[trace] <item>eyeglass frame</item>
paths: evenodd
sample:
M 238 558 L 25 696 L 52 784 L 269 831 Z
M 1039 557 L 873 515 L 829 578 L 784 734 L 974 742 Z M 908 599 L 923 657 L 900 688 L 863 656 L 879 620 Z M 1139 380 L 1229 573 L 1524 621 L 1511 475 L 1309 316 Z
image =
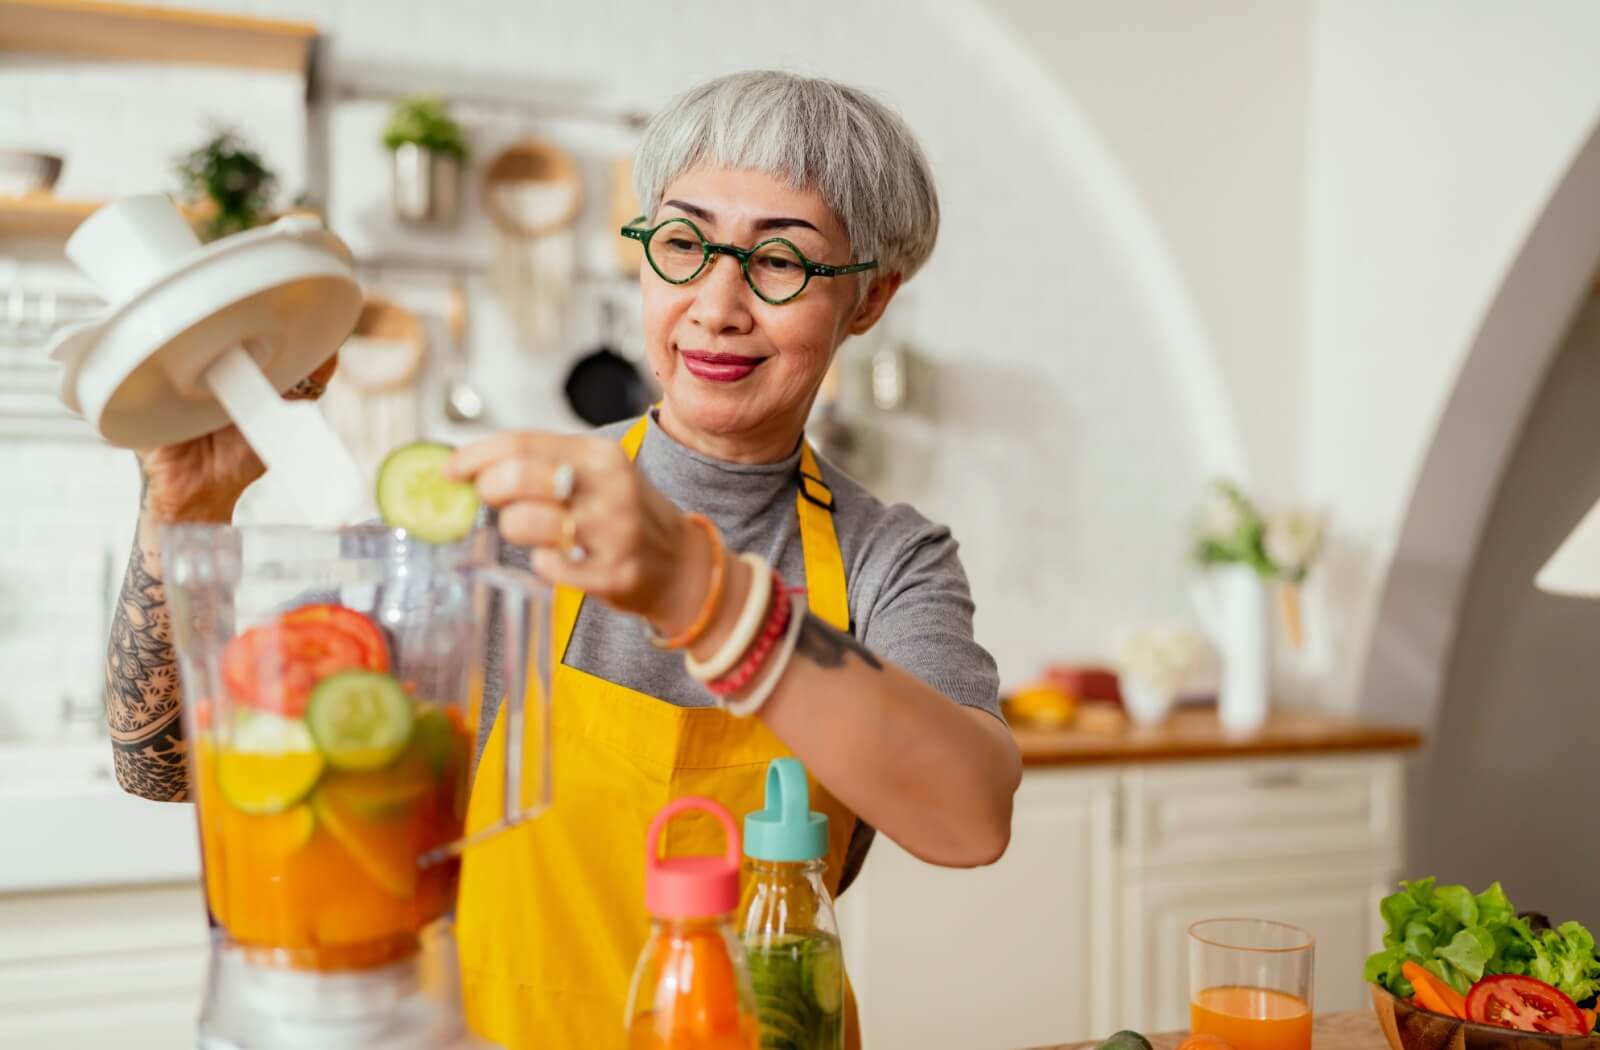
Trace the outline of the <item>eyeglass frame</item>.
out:
M 738 259 L 746 285 L 762 300 L 770 305 L 782 305 L 792 301 L 805 291 L 813 277 L 839 277 L 876 269 L 880 265 L 877 260 L 841 265 L 824 264 L 812 261 L 792 242 L 782 237 L 766 238 L 748 249 L 709 240 L 691 219 L 679 216 L 670 217 L 650 227 L 642 227 L 648 216 L 641 215 L 619 229 L 621 236 L 639 241 L 647 262 L 658 277 L 670 284 L 681 286 L 693 282 L 708 269 L 714 256 L 722 253 Z M 677 223 L 685 224 L 694 231 L 702 246 L 702 261 L 692 274 L 680 281 L 666 276 L 656 264 L 649 250 L 649 242 L 662 227 Z M 762 292 L 750 275 L 749 261 L 761 249 L 770 244 L 779 244 L 792 251 L 802 264 L 805 279 L 796 291 L 781 299 L 772 299 Z

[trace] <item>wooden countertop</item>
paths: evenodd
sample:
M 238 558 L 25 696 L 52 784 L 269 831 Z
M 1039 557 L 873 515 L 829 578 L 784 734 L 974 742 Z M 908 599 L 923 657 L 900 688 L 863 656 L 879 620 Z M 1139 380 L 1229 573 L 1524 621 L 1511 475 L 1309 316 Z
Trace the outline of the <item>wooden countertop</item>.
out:
M 1388 1045 L 1372 1010 L 1331 1014 L 1317 1017 L 1314 1024 L 1313 1050 L 1388 1050 Z M 1174 1050 L 1187 1033 L 1170 1033 L 1148 1036 L 1155 1050 Z M 1064 1044 L 1040 1050 L 1092 1050 L 1099 1042 Z
M 1414 731 L 1347 720 L 1304 710 L 1275 709 L 1261 730 L 1246 737 L 1230 737 L 1222 732 L 1213 707 L 1179 708 L 1163 725 L 1145 730 L 1125 725 L 1120 730 L 1096 731 L 1080 728 L 1039 728 L 1020 721 L 1012 724 L 1025 766 L 1080 765 L 1361 752 L 1414 750 L 1421 745 L 1421 736 Z

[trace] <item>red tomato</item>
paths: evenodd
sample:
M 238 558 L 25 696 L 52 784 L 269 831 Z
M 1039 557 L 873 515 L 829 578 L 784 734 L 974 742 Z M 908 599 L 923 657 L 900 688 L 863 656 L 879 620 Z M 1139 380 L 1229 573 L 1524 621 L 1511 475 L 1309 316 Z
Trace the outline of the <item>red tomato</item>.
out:
M 297 608 L 280 617 L 281 623 L 324 623 L 347 634 L 360 645 L 363 655 L 362 667 L 369 670 L 388 672 L 390 664 L 387 642 L 383 631 L 371 618 L 351 608 L 338 604 L 314 604 Z
M 1556 988 L 1532 977 L 1513 975 L 1496 975 L 1483 978 L 1472 986 L 1466 998 L 1466 1007 L 1469 1021 L 1531 1032 L 1562 1035 L 1587 1035 L 1580 1010 L 1570 998 Z
M 223 651 L 221 675 L 229 691 L 240 703 L 292 717 L 303 716 L 312 688 L 324 678 L 340 671 L 365 668 L 365 655 L 360 644 L 352 637 L 327 623 L 285 623 L 280 621 L 253 628 L 232 639 Z

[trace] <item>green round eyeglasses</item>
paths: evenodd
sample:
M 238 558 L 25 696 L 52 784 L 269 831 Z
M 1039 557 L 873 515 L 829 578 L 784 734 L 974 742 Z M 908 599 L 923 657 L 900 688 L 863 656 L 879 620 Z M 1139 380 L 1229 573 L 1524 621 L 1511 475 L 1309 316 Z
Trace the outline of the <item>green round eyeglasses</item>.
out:
M 878 267 L 877 260 L 839 266 L 810 261 L 793 243 L 782 237 L 769 238 L 748 249 L 709 241 L 691 219 L 679 217 L 670 218 L 652 226 L 645 226 L 646 217 L 642 215 L 620 229 L 621 236 L 642 242 L 646 260 L 659 277 L 675 286 L 689 283 L 706 271 L 715 255 L 726 254 L 738 260 L 746 283 L 759 298 L 772 305 L 787 304 L 803 292 L 813 277 L 831 278 L 867 271 Z

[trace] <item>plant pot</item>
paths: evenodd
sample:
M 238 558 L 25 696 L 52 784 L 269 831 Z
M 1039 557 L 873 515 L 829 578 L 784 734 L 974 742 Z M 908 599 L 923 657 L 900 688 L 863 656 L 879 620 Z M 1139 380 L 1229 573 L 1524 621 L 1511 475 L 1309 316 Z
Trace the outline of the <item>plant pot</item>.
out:
M 404 143 L 393 150 L 392 157 L 392 197 L 395 217 L 401 222 L 412 225 L 448 225 L 455 221 L 459 213 L 462 179 L 461 160 L 453 154 L 436 152 L 413 143 Z

